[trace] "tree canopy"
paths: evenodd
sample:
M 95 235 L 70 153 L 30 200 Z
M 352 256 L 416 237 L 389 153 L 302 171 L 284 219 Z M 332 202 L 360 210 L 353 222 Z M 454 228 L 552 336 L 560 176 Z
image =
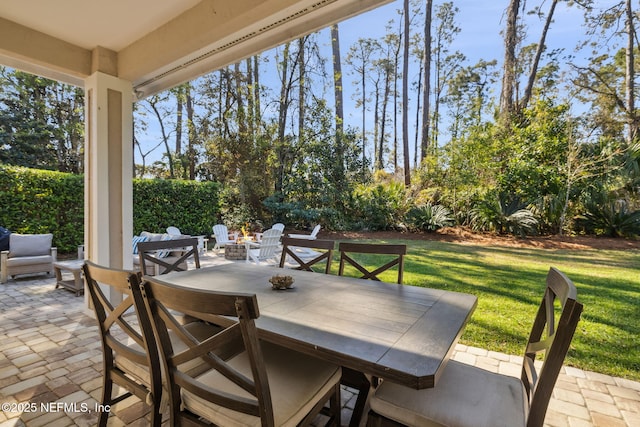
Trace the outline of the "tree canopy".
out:
M 484 230 L 518 233 L 586 232 L 625 235 L 637 234 L 640 227 L 633 215 L 638 209 L 638 114 L 635 107 L 637 70 L 637 8 L 629 1 L 580 1 L 525 2 L 504 0 L 503 28 L 504 50 L 471 63 L 468 53 L 450 48 L 466 24 L 457 20 L 461 1 L 396 1 L 397 14 L 390 17 L 383 37 L 361 37 L 350 46 L 340 46 L 340 27 L 334 26 L 208 74 L 196 80 L 137 102 L 134 107 L 136 176 L 221 182 L 224 189 L 223 217 L 238 222 L 285 221 L 298 227 L 320 222 L 331 228 L 425 228 L 418 224 L 432 224 L 432 213 L 447 211 L 447 221 Z M 79 89 L 3 67 L 0 76 L 0 163 L 74 172 L 82 172 L 83 126 L 83 93 Z M 571 53 L 554 45 L 554 15 L 569 7 L 584 13 L 583 38 Z M 344 99 L 355 100 L 354 122 L 344 108 Z

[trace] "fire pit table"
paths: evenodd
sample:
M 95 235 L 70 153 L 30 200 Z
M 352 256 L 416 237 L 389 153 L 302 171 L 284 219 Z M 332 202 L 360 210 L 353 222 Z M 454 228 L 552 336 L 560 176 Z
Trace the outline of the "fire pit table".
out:
M 246 260 L 247 255 L 245 243 L 227 244 L 225 246 L 225 259 L 230 260 Z

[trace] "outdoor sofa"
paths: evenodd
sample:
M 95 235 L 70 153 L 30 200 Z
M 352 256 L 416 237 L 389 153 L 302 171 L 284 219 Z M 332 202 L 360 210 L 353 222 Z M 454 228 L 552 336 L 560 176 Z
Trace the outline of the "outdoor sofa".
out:
M 53 263 L 57 261 L 57 248 L 52 246 L 53 234 L 27 234 L 11 233 L 9 239 L 9 250 L 0 252 L 0 283 L 6 283 L 9 277 L 14 278 L 17 274 L 47 273 L 53 275 Z

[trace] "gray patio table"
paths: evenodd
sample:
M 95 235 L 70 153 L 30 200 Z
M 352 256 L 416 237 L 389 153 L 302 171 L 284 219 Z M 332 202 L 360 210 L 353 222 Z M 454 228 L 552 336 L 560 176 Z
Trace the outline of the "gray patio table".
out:
M 256 321 L 262 339 L 347 367 L 416 389 L 433 387 L 442 373 L 455 346 L 477 304 L 477 298 L 469 294 L 286 269 L 241 263 L 232 263 L 223 265 L 167 274 L 158 279 L 180 286 L 229 292 L 254 293 L 257 297 L 261 316 Z M 291 290 L 273 290 L 268 280 L 275 274 L 290 274 L 295 281 Z

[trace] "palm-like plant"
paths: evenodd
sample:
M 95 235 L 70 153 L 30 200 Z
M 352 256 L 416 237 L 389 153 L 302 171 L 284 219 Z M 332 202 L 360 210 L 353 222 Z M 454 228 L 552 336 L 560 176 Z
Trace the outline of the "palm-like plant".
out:
M 530 234 L 535 234 L 537 230 L 538 222 L 534 214 L 521 203 L 517 198 L 507 202 L 506 197 L 502 196 L 497 198 L 491 197 L 481 202 L 473 209 L 470 214 L 471 223 L 474 230 L 479 231 L 493 231 L 502 234 L 508 233 L 523 236 Z
M 640 210 L 631 210 L 628 202 L 624 199 L 617 199 L 609 195 L 604 191 L 596 191 L 591 193 L 589 198 L 585 204 L 585 213 L 579 216 L 576 220 L 577 225 L 589 233 L 604 235 L 612 237 L 634 237 L 640 235 Z
M 446 226 L 452 226 L 455 222 L 451 212 L 449 209 L 442 205 L 432 205 L 430 202 L 423 205 L 411 208 L 407 215 L 407 220 L 411 228 L 424 231 L 434 231 Z

